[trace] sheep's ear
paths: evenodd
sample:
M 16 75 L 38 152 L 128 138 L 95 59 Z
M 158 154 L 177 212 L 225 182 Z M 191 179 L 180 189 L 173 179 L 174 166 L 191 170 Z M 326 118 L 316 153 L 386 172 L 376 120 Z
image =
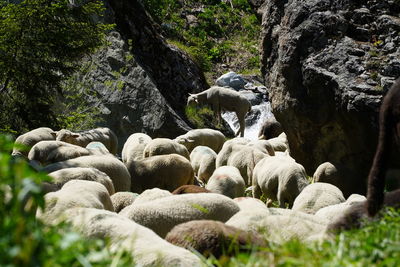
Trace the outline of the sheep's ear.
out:
M 72 134 L 71 136 L 74 138 L 77 138 L 81 135 L 77 134 Z
M 192 139 L 186 139 L 186 142 L 190 143 L 194 143 L 196 141 Z
M 50 133 L 55 139 L 57 135 L 57 133 L 58 132 L 54 131 Z

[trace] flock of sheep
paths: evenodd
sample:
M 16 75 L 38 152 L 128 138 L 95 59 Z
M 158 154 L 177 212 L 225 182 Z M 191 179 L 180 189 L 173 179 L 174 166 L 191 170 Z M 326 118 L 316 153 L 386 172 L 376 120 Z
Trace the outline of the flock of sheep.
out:
M 54 224 L 66 220 L 88 237 L 109 237 L 114 250 L 126 249 L 132 254 L 137 264 L 145 266 L 201 266 L 199 253 L 205 256 L 212 254 L 217 257 L 223 253 L 235 253 L 228 250 L 232 243 L 237 244 L 240 249 L 249 249 L 253 246 L 264 246 L 268 242 L 281 242 L 294 238 L 302 240 L 314 240 L 328 237 L 327 229 L 347 208 L 366 200 L 362 195 L 350 195 L 346 200 L 340 189 L 332 184 L 321 182 L 327 179 L 329 164 L 321 165 L 314 175 L 313 184 L 302 166 L 291 157 L 286 135 L 276 126 L 276 120 L 263 130 L 259 140 L 252 141 L 241 137 L 227 140 L 221 132 L 210 129 L 195 129 L 173 139 L 163 138 L 153 138 L 143 133 L 133 133 L 124 144 L 120 159 L 116 156 L 118 141 L 114 133 L 108 128 L 100 128 L 78 133 L 67 130 L 54 131 L 49 128 L 39 128 L 19 136 L 15 142 L 31 148 L 28 152 L 16 144 L 12 155 L 26 158 L 34 169 L 45 172 L 52 178 L 52 183 L 44 183 L 46 209 L 37 211 L 37 217 L 47 223 Z M 263 197 L 268 200 L 266 204 L 259 199 Z M 279 207 L 271 207 L 276 200 Z

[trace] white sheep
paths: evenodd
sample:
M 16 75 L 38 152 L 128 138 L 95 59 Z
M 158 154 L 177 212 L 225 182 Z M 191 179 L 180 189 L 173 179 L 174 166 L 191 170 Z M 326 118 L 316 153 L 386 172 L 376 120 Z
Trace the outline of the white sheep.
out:
M 322 183 L 318 182 L 306 186 L 296 198 L 293 204 L 292 210 L 300 211 L 311 214 L 315 214 L 319 209 L 329 206 L 345 202 L 345 199 L 340 189 L 333 185 L 328 183 Z
M 146 158 L 153 156 L 159 155 L 163 155 L 172 154 L 174 153 L 182 156 L 190 160 L 190 156 L 188 151 L 186 147 L 182 145 L 171 139 L 165 138 L 156 138 L 152 140 L 145 146 L 145 148 L 143 152 L 143 157 Z
M 38 218 L 47 223 L 57 223 L 61 218 L 64 211 L 71 208 L 78 207 L 83 207 L 101 209 L 106 209 L 114 212 L 114 209 L 110 197 L 106 188 L 101 184 L 97 182 L 81 180 L 71 180 L 65 184 L 59 191 L 47 193 L 44 197 L 45 202 L 45 206 L 44 210 L 38 210 L 37 215 Z
M 206 104 L 210 105 L 218 122 L 221 122 L 221 111 L 232 111 L 236 113 L 240 126 L 235 136 L 244 136 L 245 124 L 245 117 L 247 113 L 251 111 L 251 103 L 243 96 L 237 92 L 231 89 L 220 87 L 214 86 L 202 92 L 195 94 L 191 94 L 188 98 L 187 105 L 199 104 L 203 105 Z
M 198 193 L 194 194 L 187 194 L 175 195 L 158 199 L 141 204 L 134 203 L 122 210 L 119 214 L 127 217 L 134 221 L 155 231 L 159 236 L 164 237 L 174 226 L 187 221 L 205 219 L 225 222 L 239 210 L 239 208 L 235 201 L 223 195 L 211 193 Z
M 14 156 L 22 156 L 27 157 L 30 149 L 37 143 L 41 141 L 50 140 L 55 140 L 55 138 L 52 134 L 53 130 L 50 128 L 46 127 L 42 127 L 30 131 L 23 134 L 17 137 L 15 141 L 15 145 L 13 149 L 12 154 Z M 23 145 L 26 149 L 25 149 L 19 146 Z
M 37 143 L 33 146 L 29 152 L 28 157 L 29 161 L 36 161 L 43 165 L 47 165 L 47 164 L 66 160 L 71 159 L 82 156 L 95 155 L 101 155 L 103 151 L 89 149 L 62 141 L 56 141 L 53 140 L 49 141 L 41 141 Z
M 216 167 L 225 166 L 227 163 L 229 157 L 235 147 L 235 145 L 245 145 L 251 142 L 249 139 L 245 138 L 237 138 L 237 137 L 230 140 L 226 141 L 217 156 L 216 163 Z
M 232 166 L 236 167 L 239 171 L 245 182 L 245 185 L 248 186 L 252 185 L 252 178 L 254 169 L 258 162 L 265 158 L 270 156 L 265 153 L 260 151 L 258 147 L 254 146 L 240 145 L 236 145 L 233 150 L 227 161 L 227 166 Z M 240 149 L 235 149 L 238 148 Z
M 271 144 L 275 152 L 278 151 L 283 152 L 287 151 L 290 153 L 289 145 L 286 134 L 283 132 L 277 137 L 266 140 Z
M 216 167 L 216 159 L 217 155 L 214 150 L 206 146 L 196 146 L 190 154 L 190 161 L 194 171 L 197 178 L 205 183 L 208 181 L 214 171 Z
M 144 191 L 139 195 L 137 197 L 135 200 L 135 205 L 137 205 L 152 201 L 158 199 L 166 197 L 172 196 L 172 193 L 166 190 L 161 189 L 157 188 L 151 188 L 153 189 L 148 189 Z
M 138 196 L 138 194 L 137 193 L 127 192 L 117 192 L 111 196 L 111 201 L 113 205 L 115 212 L 119 212 L 124 208 L 132 204 Z
M 185 146 L 190 153 L 196 146 L 206 146 L 218 153 L 221 149 L 225 141 L 225 136 L 220 131 L 211 129 L 194 129 L 189 131 L 185 134 L 177 137 L 173 140 Z
M 282 243 L 291 239 L 307 240 L 317 235 L 323 234 L 329 222 L 326 220 L 313 215 L 288 209 L 272 208 L 265 209 L 257 208 L 253 210 L 241 211 L 230 218 L 225 224 L 249 231 L 254 231 L 265 234 L 268 240 L 277 243 Z
M 143 159 L 143 152 L 146 146 L 152 139 L 151 137 L 146 134 L 142 133 L 135 133 L 130 135 L 124 144 L 122 151 L 122 161 L 125 163 L 129 161 L 130 160 L 139 160 Z
M 55 163 L 48 165 L 41 170 L 48 173 L 62 169 L 76 167 L 89 167 L 95 168 L 107 174 L 111 179 L 113 183 L 116 192 L 123 191 L 130 191 L 131 185 L 131 178 L 129 173 L 127 169 L 124 164 L 112 155 L 104 155 L 100 156 L 96 155 L 90 155 L 76 158 L 64 161 Z
M 273 147 L 269 141 L 267 140 L 253 140 L 246 145 L 249 146 L 259 149 L 262 152 L 271 156 L 273 156 L 275 155 L 275 151 Z
M 263 194 L 272 201 L 277 200 L 282 208 L 287 204 L 291 207 L 295 199 L 303 189 L 303 188 L 309 184 L 305 170 L 303 166 L 295 162 L 291 157 L 285 156 L 275 156 L 271 157 L 267 157 L 261 160 L 255 167 L 253 173 L 253 197 L 259 198 Z
M 49 173 L 48 175 L 52 178 L 52 182 L 59 188 L 60 188 L 66 183 L 71 180 L 81 180 L 94 181 L 103 184 L 107 189 L 109 195 L 114 195 L 115 191 L 113 183 L 109 176 L 105 173 L 98 170 L 94 168 L 85 168 L 78 167 L 74 168 L 69 168 L 63 169 Z
M 129 161 L 126 165 L 131 177 L 131 191 L 133 192 L 140 193 L 145 190 L 157 187 L 166 190 L 172 191 L 182 185 L 190 184 L 194 184 L 194 172 L 189 160 L 182 156 L 177 154 L 169 154 L 167 155 L 161 155 L 153 156 L 136 161 Z
M 238 205 L 241 211 L 250 210 L 261 208 L 262 209 L 268 209 L 264 202 L 263 202 L 259 199 L 258 199 L 251 197 L 237 197 L 233 199 Z
M 57 141 L 62 141 L 73 144 L 83 147 L 86 147 L 89 143 L 93 141 L 97 141 L 103 143 L 111 154 L 115 155 L 117 153 L 118 143 L 117 137 L 113 131 L 108 128 L 104 127 L 105 128 L 98 128 L 90 130 L 80 132 L 76 133 L 69 130 L 63 129 L 56 131 L 52 133 Z
M 245 184 L 244 180 L 239 171 L 236 167 L 230 166 L 222 166 L 217 168 L 212 175 L 207 183 L 205 188 L 213 193 L 217 193 L 233 198 L 244 196 Z
M 86 145 L 86 148 L 93 152 L 93 154 L 99 154 L 97 155 L 104 154 L 102 155 L 108 154 L 110 153 L 106 146 L 102 143 L 97 141 L 93 141 Z
M 127 218 L 115 213 L 109 211 L 87 208 L 74 208 L 66 211 L 64 216 L 72 223 L 73 227 L 79 230 L 85 236 L 89 238 L 106 238 L 110 240 L 112 251 L 125 251 L 132 255 L 134 261 L 134 265 L 146 267 L 161 266 L 169 266 L 184 267 L 189 266 L 194 267 L 198 267 L 202 266 L 201 261 L 196 255 L 183 248 L 175 246 L 161 238 L 151 230 Z
M 332 222 L 339 218 L 341 215 L 345 214 L 347 209 L 353 205 L 364 201 L 366 200 L 366 197 L 361 195 L 355 194 L 353 194 L 349 196 L 349 197 L 346 201 L 338 204 L 327 206 L 318 210 L 315 214 L 317 216 L 325 219 Z

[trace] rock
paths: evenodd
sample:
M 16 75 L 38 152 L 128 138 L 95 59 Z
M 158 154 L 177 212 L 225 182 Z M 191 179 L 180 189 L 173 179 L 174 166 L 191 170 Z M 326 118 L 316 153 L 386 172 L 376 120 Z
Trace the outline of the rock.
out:
M 162 94 L 147 71 L 137 62 L 128 50 L 128 46 L 122 39 L 119 33 L 113 31 L 108 37 L 109 46 L 99 51 L 92 57 L 90 71 L 80 78 L 85 83 L 90 84 L 90 88 L 86 93 L 88 99 L 91 104 L 99 108 L 102 118 L 104 119 L 103 126 L 109 127 L 117 135 L 119 142 L 120 150 L 127 139 L 133 132 L 143 132 L 153 137 L 163 136 L 173 138 L 186 132 L 191 129 L 181 116 L 175 111 Z
M 231 87 L 237 90 L 243 89 L 247 82 L 243 79 L 243 77 L 231 71 L 223 75 L 216 80 L 216 84 L 219 86 L 224 87 Z
M 272 111 L 286 132 L 293 157 L 306 168 L 307 173 L 312 173 L 321 162 L 329 161 L 345 166 L 343 181 L 352 181 L 353 186 L 349 193 L 365 193 L 367 176 L 377 144 L 378 124 L 378 113 L 382 97 L 390 77 L 397 74 L 397 62 L 400 57 L 400 49 L 394 50 L 389 47 L 384 49 L 386 40 L 398 47 L 399 24 L 398 13 L 400 9 L 400 2 L 387 0 L 377 1 L 335 1 L 323 0 L 319 1 L 291 0 L 286 1 L 270 0 L 260 5 L 255 0 L 253 6 L 258 7 L 258 13 L 262 13 L 262 66 L 261 70 L 270 93 Z M 399 162 L 398 158 L 392 162 Z

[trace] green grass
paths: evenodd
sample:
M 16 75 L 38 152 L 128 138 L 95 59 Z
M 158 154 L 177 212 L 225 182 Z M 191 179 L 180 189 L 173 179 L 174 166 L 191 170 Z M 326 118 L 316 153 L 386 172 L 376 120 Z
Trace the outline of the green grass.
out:
M 211 0 L 202 0 L 198 1 L 190 0 L 186 1 L 168 0 L 144 0 L 143 2 L 147 10 L 152 16 L 155 21 L 164 26 L 163 33 L 169 42 L 188 53 L 204 72 L 219 73 L 218 65 L 227 63 L 237 72 L 248 72 L 260 67 L 260 60 L 258 48 L 260 39 L 259 34 L 261 30 L 260 23 L 251 8 L 247 0 L 234 0 L 226 2 Z M 189 14 L 196 17 L 196 22 L 189 25 L 185 18 L 182 14 Z M 194 10 L 200 10 L 195 13 Z

